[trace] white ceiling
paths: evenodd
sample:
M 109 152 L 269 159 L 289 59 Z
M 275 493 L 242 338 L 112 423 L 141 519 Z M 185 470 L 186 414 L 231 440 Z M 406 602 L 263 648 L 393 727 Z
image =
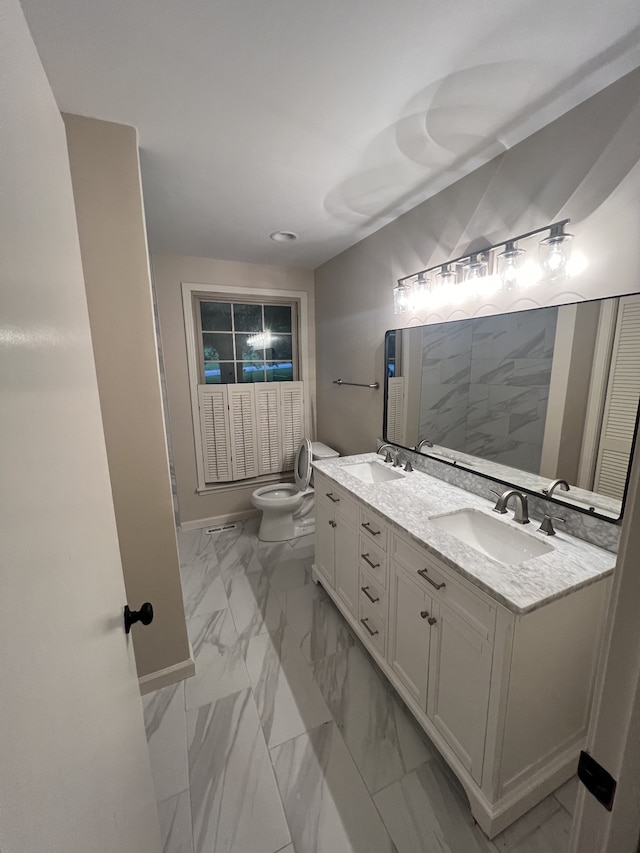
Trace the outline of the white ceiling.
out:
M 29 25 L 61 110 L 137 126 L 151 251 L 310 267 L 324 262 L 640 64 L 640 2 L 634 0 L 263 0 L 21 0 Z M 296 243 L 278 244 L 268 238 L 276 229 L 293 230 L 301 235 Z

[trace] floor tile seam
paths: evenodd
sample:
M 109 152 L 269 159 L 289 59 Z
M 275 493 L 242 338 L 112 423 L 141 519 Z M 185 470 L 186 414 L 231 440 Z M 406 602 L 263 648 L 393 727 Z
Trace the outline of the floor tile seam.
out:
M 365 780 L 354 756 L 350 749 L 340 726 L 332 715 L 332 719 L 311 728 L 306 732 L 294 736 L 282 742 L 282 744 L 274 745 L 270 750 L 270 758 L 272 749 L 279 749 L 285 744 L 295 739 L 304 735 L 308 736 L 314 731 L 324 725 L 333 724 L 345 747 L 353 763 L 355 769 L 362 783 L 364 793 L 368 796 L 379 815 L 390 839 L 392 841 L 389 831 L 376 805 L 372 794 L 369 790 Z M 331 708 L 327 705 L 331 714 Z M 272 764 L 274 760 L 271 758 Z

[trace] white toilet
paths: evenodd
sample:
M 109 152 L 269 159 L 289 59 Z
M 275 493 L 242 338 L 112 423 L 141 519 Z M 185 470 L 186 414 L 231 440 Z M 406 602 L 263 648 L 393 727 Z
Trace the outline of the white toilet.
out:
M 315 532 L 315 526 L 313 490 L 310 486 L 312 475 L 311 461 L 329 458 L 338 457 L 339 453 L 320 442 L 313 442 L 305 438 L 298 449 L 294 464 L 295 483 L 276 483 L 259 488 L 254 491 L 251 498 L 253 506 L 263 511 L 258 537 L 262 541 L 271 542 L 284 541 Z

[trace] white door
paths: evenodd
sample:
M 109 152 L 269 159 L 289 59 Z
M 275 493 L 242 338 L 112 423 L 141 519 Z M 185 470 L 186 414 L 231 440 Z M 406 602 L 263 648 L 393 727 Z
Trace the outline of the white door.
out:
M 132 645 L 121 624 L 125 596 L 95 376 L 63 124 L 17 0 L 0 0 L 0 365 L 0 850 L 8 853 L 158 853 L 160 844 Z

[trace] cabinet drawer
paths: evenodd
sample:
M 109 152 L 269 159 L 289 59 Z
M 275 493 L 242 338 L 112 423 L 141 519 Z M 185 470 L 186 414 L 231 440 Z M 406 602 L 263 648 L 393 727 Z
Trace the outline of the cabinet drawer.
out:
M 387 621 L 388 605 L 387 592 L 374 580 L 369 572 L 361 568 L 359 575 L 359 598 L 363 605 L 373 611 L 383 622 L 386 627 Z
M 365 533 L 376 546 L 386 552 L 387 548 L 387 528 L 382 518 L 374 512 L 363 507 L 360 511 L 360 530 Z
M 395 535 L 391 547 L 394 558 L 406 568 L 435 600 L 440 601 L 449 607 L 485 638 L 492 642 L 495 628 L 496 607 L 487 599 L 469 588 L 460 580 L 456 578 L 454 572 L 446 567 L 429 552 L 417 549 Z
M 359 540 L 358 561 L 360 567 L 371 574 L 380 586 L 387 589 L 387 558 L 385 552 L 381 549 L 374 545 L 368 537 L 364 535 L 360 535 Z
M 373 646 L 384 656 L 386 644 L 386 628 L 385 624 L 379 615 L 374 612 L 367 604 L 360 600 L 359 611 L 359 626 L 361 630 L 361 635 L 365 641 Z
M 325 478 L 318 478 L 316 489 L 316 497 L 323 501 L 326 500 L 336 511 L 353 524 L 357 524 L 357 505 L 354 500 L 338 487 Z

